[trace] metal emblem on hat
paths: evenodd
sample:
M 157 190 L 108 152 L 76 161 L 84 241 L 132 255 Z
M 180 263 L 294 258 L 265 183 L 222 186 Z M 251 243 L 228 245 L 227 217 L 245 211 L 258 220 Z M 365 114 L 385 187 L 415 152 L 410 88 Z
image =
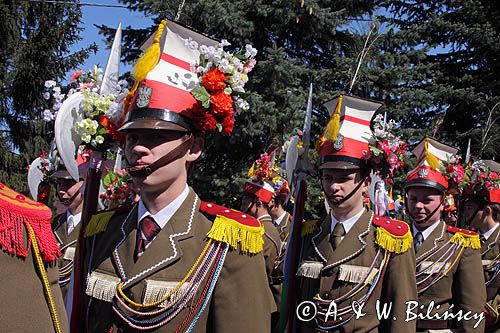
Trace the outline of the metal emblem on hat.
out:
M 344 140 L 344 136 L 343 135 L 339 133 L 333 145 L 333 148 L 337 151 L 341 150 L 343 147 Z
M 138 96 L 136 100 L 136 106 L 139 108 L 144 108 L 148 106 L 150 102 L 150 100 L 152 93 L 152 87 L 142 86 L 139 90 Z
M 428 175 L 429 171 L 430 170 L 424 169 L 420 169 L 418 172 L 418 177 L 420 178 L 424 178 Z

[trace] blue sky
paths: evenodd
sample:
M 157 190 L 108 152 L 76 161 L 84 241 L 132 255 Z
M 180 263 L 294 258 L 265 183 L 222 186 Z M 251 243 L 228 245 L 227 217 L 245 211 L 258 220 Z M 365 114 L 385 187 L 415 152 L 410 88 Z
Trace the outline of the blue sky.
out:
M 99 50 L 96 55 L 91 55 L 80 69 L 87 70 L 91 68 L 93 64 L 98 64 L 104 68 L 106 64 L 109 50 L 106 47 L 103 36 L 98 34 L 98 29 L 95 25 L 99 25 L 103 24 L 112 27 L 117 27 L 121 21 L 123 27 L 130 26 L 134 28 L 141 28 L 150 26 L 153 18 L 146 17 L 142 14 L 137 12 L 132 12 L 125 8 L 117 8 L 86 6 L 82 6 L 82 23 L 81 27 L 85 29 L 81 33 L 82 40 L 73 46 L 73 51 L 83 48 L 94 42 L 98 45 Z M 115 0 L 83 0 L 81 3 L 90 4 L 124 5 Z M 120 72 L 125 72 L 131 70 L 131 65 L 122 65 Z

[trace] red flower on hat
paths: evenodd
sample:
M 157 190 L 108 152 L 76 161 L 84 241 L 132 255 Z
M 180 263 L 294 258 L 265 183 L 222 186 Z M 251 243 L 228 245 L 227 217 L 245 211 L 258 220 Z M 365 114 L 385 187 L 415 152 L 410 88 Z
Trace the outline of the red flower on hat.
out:
M 196 117 L 196 125 L 198 130 L 203 131 L 211 131 L 216 129 L 217 121 L 213 115 L 209 113 L 207 113 Z
M 223 126 L 222 133 L 228 135 L 231 133 L 234 127 L 234 119 L 232 115 L 230 116 L 226 116 L 223 121 L 222 126 Z
M 210 99 L 211 107 L 213 114 L 217 116 L 221 116 L 232 115 L 234 111 L 232 105 L 233 105 L 233 101 L 232 97 L 224 92 L 223 90 L 219 90 L 211 95 Z
M 226 78 L 225 74 L 221 72 L 218 68 L 216 68 L 209 71 L 204 75 L 201 77 L 202 85 L 209 91 L 211 91 L 222 90 L 226 88 Z
M 489 177 L 490 175 L 490 179 L 495 180 L 497 180 L 499 177 L 498 173 L 494 172 L 490 172 Z
M 107 134 L 111 135 L 113 138 L 113 140 L 124 142 L 125 138 L 125 137 L 124 133 L 118 131 L 119 127 L 117 126 L 112 122 L 110 120 L 106 115 L 102 115 L 100 118 L 100 123 L 105 129 Z

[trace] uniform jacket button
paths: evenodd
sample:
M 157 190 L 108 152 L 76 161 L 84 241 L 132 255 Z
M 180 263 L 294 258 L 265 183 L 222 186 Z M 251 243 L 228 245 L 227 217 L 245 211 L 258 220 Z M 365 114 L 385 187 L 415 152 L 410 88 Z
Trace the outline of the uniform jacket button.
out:
M 325 291 L 322 295 L 322 298 L 325 299 L 329 299 L 330 297 L 330 293 L 326 292 Z

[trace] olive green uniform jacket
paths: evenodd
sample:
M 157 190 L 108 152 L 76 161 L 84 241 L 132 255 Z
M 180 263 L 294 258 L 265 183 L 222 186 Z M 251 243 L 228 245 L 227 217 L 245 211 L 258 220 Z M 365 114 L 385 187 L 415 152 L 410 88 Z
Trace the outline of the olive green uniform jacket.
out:
M 137 205 L 132 210 L 113 215 L 104 232 L 87 237 L 87 263 L 90 274 L 86 292 L 90 297 L 86 321 L 88 332 L 109 332 L 111 327 L 113 332 L 137 332 L 119 316 L 112 306 L 118 307 L 127 315 L 132 314 L 120 304 L 117 305 L 116 291 L 118 282 L 126 282 L 122 290 L 131 300 L 141 303 L 153 302 L 164 297 L 177 284 L 184 279 L 199 257 L 209 240 L 207 235 L 213 228 L 222 213 L 218 211 L 208 215 L 200 212 L 200 200 L 191 188 L 187 198 L 141 256 L 134 262 L 133 256 L 136 245 Z M 212 293 L 204 310 L 200 312 L 196 304 L 204 304 L 204 298 L 200 296 L 205 287 L 210 286 L 210 273 L 201 280 L 200 287 L 191 301 L 184 306 L 176 308 L 179 312 L 168 322 L 152 330 L 156 332 L 175 332 L 185 319 L 190 323 L 195 315 L 200 315 L 193 332 L 268 332 L 270 328 L 271 307 L 273 302 L 269 289 L 262 253 L 246 254 L 231 245 L 227 254 Z M 230 230 L 236 230 L 241 233 L 249 229 L 235 221 L 230 221 L 224 225 Z M 182 297 L 192 285 L 189 278 L 172 297 Z M 261 249 L 263 232 L 259 223 L 255 220 L 259 228 L 258 235 Z M 148 308 L 155 311 L 162 309 L 163 305 Z M 212 241 L 224 248 L 228 243 Z M 231 232 L 222 232 L 218 235 L 228 236 Z M 208 219 L 217 215 L 215 222 Z
M 0 251 L 0 332 L 25 333 L 39 332 L 42 333 L 50 333 L 54 332 L 54 327 L 49 308 L 44 291 L 42 281 L 38 274 L 38 270 L 31 250 L 25 259 L 20 258 Z M 56 309 L 62 332 L 69 332 L 68 326 L 68 322 L 58 279 L 58 270 L 54 262 L 53 264 L 45 264 L 47 271 L 48 280 Z M 25 230 L 24 238 L 26 249 L 28 236 Z
M 309 301 L 319 305 L 312 297 L 320 298 L 328 304 L 334 299 L 340 314 L 340 309 L 352 307 L 354 301 L 358 301 L 372 290 L 371 295 L 361 309 L 362 315 L 327 331 L 348 333 L 355 332 L 415 332 L 415 321 L 405 321 L 406 302 L 416 300 L 415 269 L 415 258 L 411 246 L 412 242 L 411 233 L 407 224 L 396 220 L 391 220 L 376 216 L 370 211 L 365 211 L 345 236 L 335 251 L 330 240 L 331 219 L 330 215 L 323 219 L 315 231 L 303 238 L 303 252 L 298 271 L 298 303 Z M 298 332 L 323 332 L 321 326 L 325 327 L 324 318 L 316 318 L 309 321 L 298 320 Z M 378 271 L 378 281 L 374 278 L 366 284 L 366 278 L 377 271 L 370 270 L 370 266 L 381 268 L 382 262 L 386 262 L 385 268 Z M 387 319 L 377 315 L 377 302 L 382 310 L 384 305 L 391 310 Z M 359 286 L 363 289 L 344 300 L 338 299 L 345 296 Z M 353 312 L 336 319 L 345 321 Z M 328 321 L 335 321 L 332 314 Z M 388 256 L 386 261 L 383 261 L 384 255 Z M 311 317 L 301 317 L 307 320 Z
M 468 246 L 459 246 L 451 241 L 453 237 L 465 238 L 470 240 L 479 239 L 477 235 L 468 231 L 446 225 L 442 220 L 439 224 L 424 241 L 420 249 L 416 252 L 417 282 L 419 306 L 425 306 L 420 310 L 421 314 L 443 314 L 447 311 L 454 312 L 461 310 L 475 314 L 482 314 L 486 300 L 486 295 L 481 264 L 480 252 Z M 484 332 L 484 320 L 474 329 L 477 320 L 473 319 L 448 323 L 448 329 L 456 329 L 461 332 Z M 418 331 L 425 331 L 438 328 L 429 326 L 428 315 L 425 319 L 417 322 Z M 454 246 L 457 248 L 453 255 L 446 260 L 451 253 Z M 433 320 L 445 320 L 441 318 L 432 318 L 430 326 Z M 439 274 L 440 270 L 447 274 Z M 448 254 L 442 255 L 449 250 Z
M 500 276 L 499 272 L 495 277 L 495 269 L 498 270 L 500 258 L 500 225 L 481 246 L 481 255 L 485 280 L 487 284 L 486 288 L 488 305 L 487 306 L 488 312 L 493 315 L 492 319 L 497 323 L 487 328 L 487 332 L 500 332 L 500 316 L 497 315 L 500 311 Z
M 71 273 L 73 268 L 73 263 L 76 252 L 76 247 L 81 225 L 81 221 L 72 231 L 69 236 L 67 233 L 66 217 L 67 218 L 66 212 L 57 216 L 52 223 L 52 228 L 61 251 L 62 255 L 57 262 L 57 266 L 59 270 L 59 281 L 64 301 L 66 302 L 67 293 L 69 289 Z

